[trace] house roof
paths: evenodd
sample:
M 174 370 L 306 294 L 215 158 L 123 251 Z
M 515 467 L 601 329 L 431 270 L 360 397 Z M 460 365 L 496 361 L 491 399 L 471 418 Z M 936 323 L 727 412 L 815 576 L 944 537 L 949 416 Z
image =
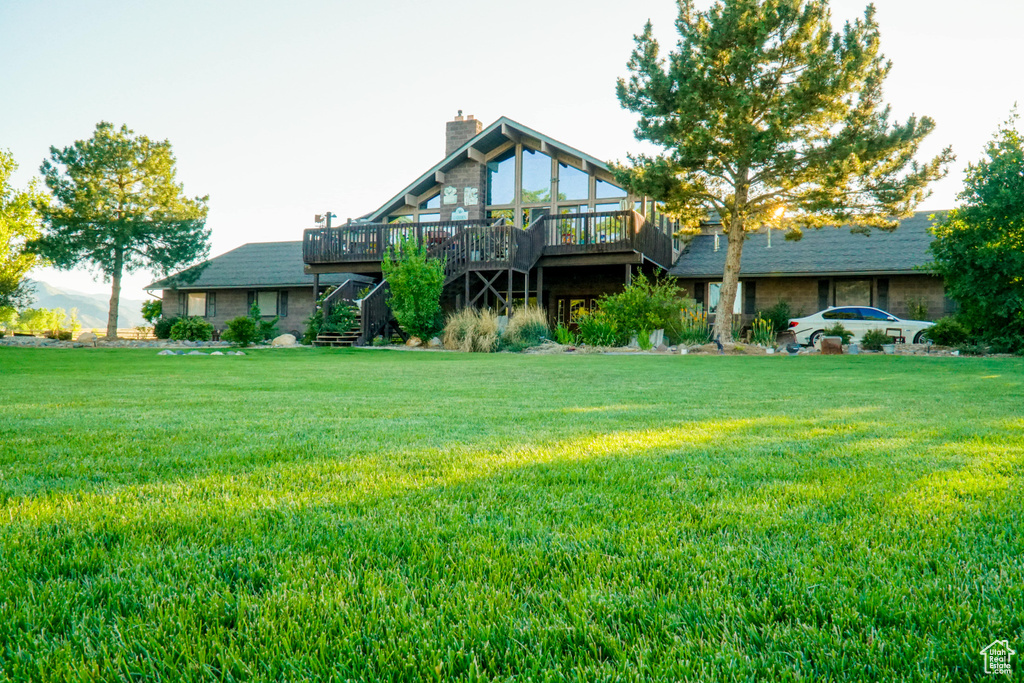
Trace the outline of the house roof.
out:
M 305 275 L 301 241 L 248 243 L 214 258 L 148 285 L 146 290 L 167 289 L 255 288 L 266 287 L 313 286 L 313 275 Z M 366 276 L 347 273 L 332 273 L 320 275 L 320 283 L 325 285 L 340 284 L 350 279 L 364 280 L 369 283 L 373 279 Z M 171 280 L 183 278 L 176 284 Z M 188 281 L 190 276 L 195 276 L 194 280 Z
M 929 230 L 932 212 L 918 212 L 901 222 L 897 229 L 891 232 L 873 229 L 867 234 L 853 232 L 849 226 L 804 230 L 802 240 L 788 241 L 780 231 L 773 234 L 769 250 L 767 236 L 764 232 L 749 234 L 741 257 L 741 277 L 766 276 L 797 276 L 863 274 L 916 274 L 933 261 L 928 247 L 934 238 Z M 701 234 L 692 239 L 669 271 L 673 276 L 685 278 L 722 278 L 726 257 L 726 241 L 721 237 L 718 251 L 714 250 L 715 238 L 710 234 Z
M 578 161 L 585 166 L 589 165 L 607 172 L 608 167 L 606 163 L 508 118 L 503 116 L 448 155 L 376 210 L 364 216 L 360 220 L 377 221 L 387 214 L 405 204 L 405 197 L 410 194 L 418 196 L 428 191 L 438 183 L 435 177 L 436 172 L 443 173 L 461 163 L 470 156 L 471 152 L 486 155 L 509 140 L 525 139 L 534 143 L 541 151 L 549 154 L 553 151 Z

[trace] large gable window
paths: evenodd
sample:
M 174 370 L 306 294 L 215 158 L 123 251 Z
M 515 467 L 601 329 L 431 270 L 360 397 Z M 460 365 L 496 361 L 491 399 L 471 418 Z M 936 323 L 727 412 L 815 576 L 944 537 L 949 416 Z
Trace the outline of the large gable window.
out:
M 558 201 L 587 200 L 589 193 L 589 175 L 576 167 L 560 162 L 558 166 Z
M 626 194 L 625 190 L 609 182 L 597 179 L 595 189 L 595 195 L 597 199 L 607 199 L 624 198 Z
M 544 153 L 524 147 L 522 151 L 522 200 L 523 204 L 550 202 L 551 194 L 551 158 Z
M 516 166 L 515 149 L 513 148 L 487 163 L 488 180 L 487 205 L 504 205 L 513 204 L 515 200 Z
M 430 198 L 420 204 L 419 207 L 421 210 L 428 209 L 440 209 L 441 205 L 441 198 L 440 191 Z

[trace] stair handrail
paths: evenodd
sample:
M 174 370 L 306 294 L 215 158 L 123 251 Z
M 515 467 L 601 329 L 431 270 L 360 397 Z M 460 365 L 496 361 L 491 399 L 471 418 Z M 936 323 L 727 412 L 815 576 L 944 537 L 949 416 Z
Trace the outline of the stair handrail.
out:
M 351 278 L 345 281 L 324 298 L 320 305 L 323 315 L 325 319 L 329 316 L 332 308 L 340 301 L 349 301 L 353 303 L 357 301 L 356 297 L 359 290 L 355 288 L 361 285 L 364 289 L 369 283 Z
M 364 345 L 372 340 L 380 330 L 385 327 L 392 317 L 392 312 L 387 303 L 387 297 L 390 287 L 388 280 L 384 279 L 364 297 L 359 302 L 361 317 L 361 328 L 359 337 L 356 342 L 357 345 Z

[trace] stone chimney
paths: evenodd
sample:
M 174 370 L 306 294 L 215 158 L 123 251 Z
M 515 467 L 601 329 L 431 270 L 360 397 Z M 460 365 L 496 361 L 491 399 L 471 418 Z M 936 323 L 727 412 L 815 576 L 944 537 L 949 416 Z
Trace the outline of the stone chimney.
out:
M 482 131 L 483 126 L 481 121 L 475 119 L 474 115 L 463 116 L 462 110 L 459 110 L 457 115 L 454 120 L 446 123 L 446 136 L 445 155 L 446 157 Z

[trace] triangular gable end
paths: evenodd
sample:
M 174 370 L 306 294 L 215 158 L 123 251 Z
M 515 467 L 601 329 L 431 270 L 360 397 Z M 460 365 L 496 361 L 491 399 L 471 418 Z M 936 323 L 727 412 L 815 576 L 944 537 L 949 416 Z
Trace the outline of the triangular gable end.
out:
M 413 197 L 420 196 L 436 185 L 444 182 L 444 173 L 457 166 L 467 159 L 484 163 L 490 153 L 509 141 L 526 143 L 547 154 L 578 165 L 586 172 L 600 171 L 602 175 L 611 176 L 607 164 L 596 158 L 538 132 L 524 125 L 502 116 L 454 151 L 374 211 L 362 217 L 361 221 L 378 222 L 389 214 L 407 205 Z

